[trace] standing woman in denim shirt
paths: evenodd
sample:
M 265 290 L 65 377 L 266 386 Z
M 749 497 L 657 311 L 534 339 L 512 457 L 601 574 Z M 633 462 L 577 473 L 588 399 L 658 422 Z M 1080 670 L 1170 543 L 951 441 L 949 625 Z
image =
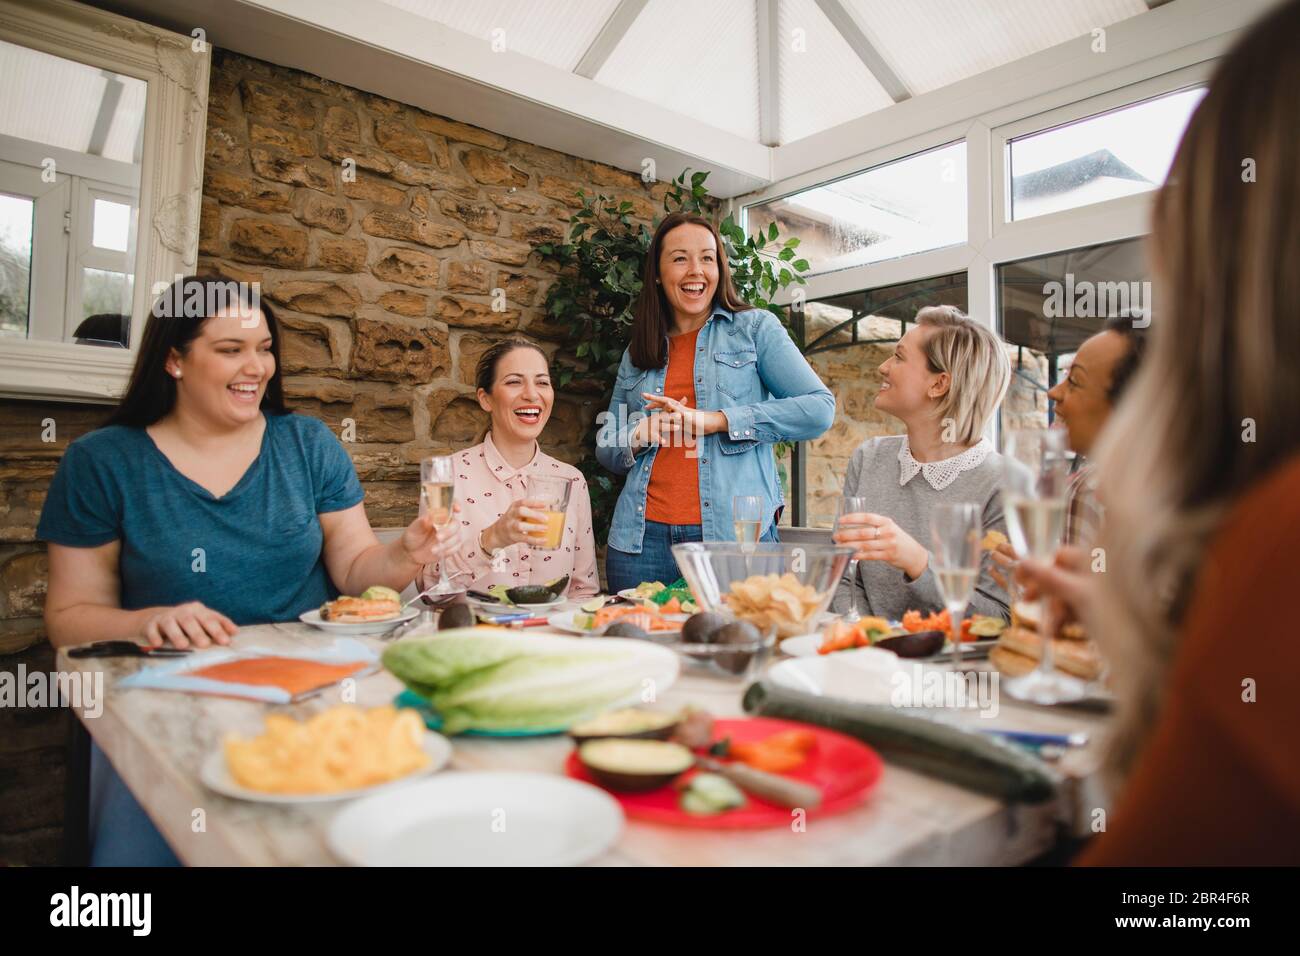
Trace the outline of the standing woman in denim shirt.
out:
M 680 575 L 670 546 L 685 541 L 733 540 L 732 497 L 759 494 L 766 500 L 761 540 L 777 541 L 775 521 L 782 500 L 771 444 L 781 441 L 808 440 L 823 434 L 833 422 L 835 401 L 773 313 L 744 304 L 733 285 L 721 238 L 711 221 L 695 214 L 673 213 L 661 222 L 648 250 L 641 294 L 635 306 L 632 340 L 620 363 L 611 404 L 598 433 L 597 458 L 610 471 L 628 476 L 613 516 L 606 561 L 607 587 L 613 592 L 646 581 L 673 581 Z

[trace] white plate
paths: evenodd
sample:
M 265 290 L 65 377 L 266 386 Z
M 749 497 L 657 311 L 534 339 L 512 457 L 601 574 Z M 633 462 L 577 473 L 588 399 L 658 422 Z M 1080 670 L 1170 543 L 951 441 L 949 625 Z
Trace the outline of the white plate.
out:
M 574 624 L 574 619 L 577 614 L 586 612 L 569 610 L 555 613 L 548 616 L 548 624 L 556 629 L 580 636 L 600 636 L 605 629 L 596 630 L 580 628 Z M 680 625 L 686 621 L 691 616 L 684 614 L 660 615 L 663 620 Z M 653 634 L 671 634 L 680 632 L 680 626 L 674 630 L 662 630 L 651 632 Z
M 368 796 L 405 785 L 419 778 L 440 770 L 450 760 L 452 749 L 450 742 L 440 734 L 426 730 L 421 746 L 431 762 L 426 767 L 398 779 L 364 788 L 322 794 L 318 793 L 297 795 L 263 792 L 246 788 L 236 782 L 228 769 L 223 751 L 219 748 L 208 755 L 201 767 L 200 780 L 211 789 L 228 797 L 256 802 L 276 804 L 320 803 L 354 799 L 358 797 Z
M 555 597 L 552 601 L 544 603 L 514 604 L 507 601 L 495 602 L 472 596 L 467 596 L 467 601 L 481 608 L 507 613 L 513 610 L 541 610 L 555 607 L 565 602 L 566 597 L 562 595 Z
M 824 635 L 820 633 L 810 633 L 784 639 L 779 644 L 779 649 L 784 653 L 793 657 L 809 657 L 818 656 L 818 650 L 824 639 Z
M 905 663 L 893 652 L 873 647 L 867 647 L 810 657 L 798 657 L 778 663 L 768 672 L 767 678 L 781 686 L 817 695 L 873 704 L 890 704 L 892 693 L 896 687 L 895 674 L 902 672 Z
M 560 866 L 581 864 L 600 855 L 617 841 L 624 827 L 623 810 L 614 798 L 595 786 L 555 774 L 512 772 L 455 772 L 357 802 L 336 814 L 327 832 L 330 848 L 342 861 L 359 866 Z
M 825 656 L 818 654 L 818 649 L 824 641 L 824 636 L 821 632 L 784 639 L 779 646 L 782 652 L 793 657 L 802 657 Z M 963 652 L 968 658 L 971 651 L 980 652 L 980 659 L 987 657 L 987 651 L 997 643 L 997 638 L 963 643 Z M 952 655 L 952 645 L 949 640 L 937 654 L 922 658 L 913 658 L 920 661 L 941 662 Z
M 322 630 L 344 636 L 364 636 L 384 633 L 399 625 L 413 620 L 420 612 L 416 607 L 408 607 L 395 617 L 384 620 L 360 623 L 344 623 L 321 620 L 319 609 L 315 609 L 300 614 L 299 621 Z
M 599 632 L 589 629 L 584 629 L 574 625 L 574 619 L 577 614 L 582 612 L 569 610 L 550 614 L 547 619 L 550 626 L 565 632 L 581 636 L 594 636 Z

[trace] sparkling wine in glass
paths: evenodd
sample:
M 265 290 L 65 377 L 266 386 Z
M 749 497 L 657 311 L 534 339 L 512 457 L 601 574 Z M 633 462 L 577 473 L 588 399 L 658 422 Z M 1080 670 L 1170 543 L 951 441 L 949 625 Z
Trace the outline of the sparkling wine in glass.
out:
M 455 466 L 453 456 L 433 456 L 422 460 L 420 464 L 420 482 L 423 511 L 431 515 L 434 523 L 440 530 L 449 528 L 454 518 L 453 506 L 455 494 Z M 464 593 L 464 588 L 457 588 L 447 575 L 445 561 L 439 561 L 439 581 L 425 596 L 431 604 L 438 606 L 447 603 L 449 599 Z
M 839 501 L 834 529 L 837 533 L 844 528 L 863 524 L 862 516 L 869 511 L 868 499 L 863 496 L 842 496 Z M 855 622 L 862 618 L 858 600 L 858 561 L 855 557 L 850 559 L 849 568 L 850 594 L 851 601 L 849 613 L 845 617 L 846 621 Z
M 765 499 L 761 496 L 734 496 L 733 501 L 733 525 L 738 543 L 744 546 L 752 547 L 757 545 L 761 532 Z
M 960 669 L 962 652 L 961 633 L 963 614 L 973 592 L 978 575 L 981 555 L 982 515 L 980 506 L 972 503 L 939 503 L 931 512 L 931 538 L 932 566 L 942 598 L 950 616 L 953 650 L 953 669 Z
M 1004 454 L 1003 501 L 1010 541 L 1019 555 L 1050 563 L 1061 543 L 1066 513 L 1071 464 L 1064 429 L 1022 429 L 1008 434 Z M 1042 651 L 1037 668 L 1028 674 L 1005 682 L 1006 690 L 1015 698 L 1041 704 L 1054 704 L 1082 699 L 1086 693 L 1084 682 L 1053 668 L 1053 628 L 1046 595 L 1039 598 L 1038 614 Z

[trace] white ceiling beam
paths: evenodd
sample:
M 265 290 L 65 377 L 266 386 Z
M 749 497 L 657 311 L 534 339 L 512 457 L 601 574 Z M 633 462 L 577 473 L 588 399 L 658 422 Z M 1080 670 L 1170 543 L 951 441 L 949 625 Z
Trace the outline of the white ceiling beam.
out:
M 755 0 L 757 19 L 757 62 L 760 117 L 760 143 L 769 146 L 777 146 L 780 141 L 779 82 L 779 61 L 778 0 Z
M 897 103 L 910 99 L 911 92 L 865 35 L 841 0 L 816 0 L 819 8 L 890 97 Z
M 620 0 L 618 5 L 594 39 L 573 71 L 577 75 L 593 80 L 603 66 L 647 4 L 648 0 Z

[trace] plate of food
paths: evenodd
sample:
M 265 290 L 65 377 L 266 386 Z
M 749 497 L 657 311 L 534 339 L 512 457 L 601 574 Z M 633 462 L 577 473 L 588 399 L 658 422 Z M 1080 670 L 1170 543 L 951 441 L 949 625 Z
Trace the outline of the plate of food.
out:
M 496 609 L 515 607 L 524 610 L 542 610 L 555 607 L 566 601 L 565 597 L 570 578 L 566 575 L 545 584 L 509 586 L 498 584 L 491 585 L 485 590 L 486 597 L 470 592 L 467 600 L 483 608 Z
M 1078 622 L 1070 622 L 1059 628 L 1056 636 L 1052 639 L 1053 667 L 1084 682 L 1086 695 L 1079 703 L 1105 707 L 1114 700 L 1105 683 L 1105 663 L 1096 646 Z M 1040 632 L 1039 610 L 1036 605 L 1018 601 L 1012 608 L 1012 621 L 989 652 L 989 660 L 1004 677 L 1012 678 L 1026 675 L 1037 667 L 1043 652 L 1043 638 Z
M 451 759 L 452 747 L 446 738 L 425 728 L 416 714 L 386 706 L 365 710 L 349 705 L 338 705 L 300 722 L 285 714 L 268 714 L 263 732 L 248 739 L 228 733 L 220 748 L 209 754 L 200 768 L 200 780 L 213 791 L 233 798 L 262 803 L 285 804 L 332 802 L 373 794 L 440 770 Z
M 609 790 L 629 818 L 676 826 L 715 829 L 753 829 L 789 826 L 797 810 L 816 818 L 860 806 L 879 780 L 884 764 L 872 748 L 846 735 L 805 724 L 768 718 L 716 720 L 699 711 L 685 714 L 669 738 L 621 735 L 579 738 L 564 767 L 569 776 Z
M 363 636 L 383 633 L 418 616 L 419 610 L 413 607 L 403 609 L 399 593 L 390 588 L 376 586 L 367 589 L 359 597 L 343 596 L 325 603 L 319 608 L 299 615 L 299 620 L 313 627 L 345 636 Z
M 684 578 L 680 578 L 668 585 L 658 581 L 641 583 L 636 588 L 624 589 L 616 593 L 619 597 L 647 606 L 655 607 L 668 614 L 695 614 L 699 608 Z
M 628 605 L 603 606 L 594 611 L 583 609 L 555 612 L 548 616 L 548 623 L 559 630 L 584 636 L 600 636 L 651 639 L 655 634 L 676 635 L 681 631 L 684 622 L 690 617 L 686 614 L 665 614 L 654 606 Z
M 901 622 L 894 622 L 878 617 L 865 617 L 853 622 L 835 619 L 820 634 L 809 634 L 787 639 L 780 645 L 783 652 L 794 657 L 824 655 L 863 647 L 880 646 L 903 657 L 918 659 L 933 659 L 952 653 L 950 618 L 949 611 L 926 615 L 914 610 L 906 612 Z M 1008 625 L 1002 618 L 974 614 L 962 621 L 963 648 L 972 658 L 985 655 Z

